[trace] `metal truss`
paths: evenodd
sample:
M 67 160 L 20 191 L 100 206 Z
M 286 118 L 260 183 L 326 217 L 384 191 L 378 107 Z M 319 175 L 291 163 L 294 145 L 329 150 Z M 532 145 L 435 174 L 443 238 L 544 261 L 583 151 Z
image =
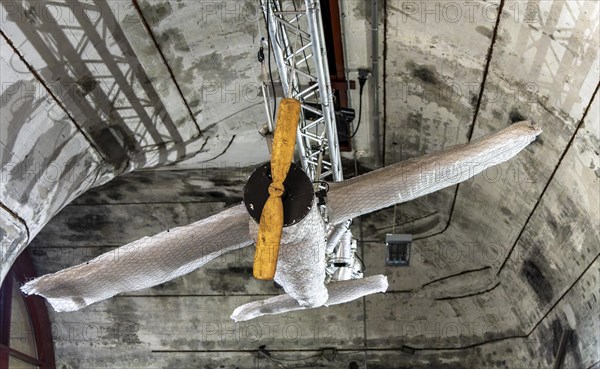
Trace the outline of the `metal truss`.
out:
M 261 0 L 264 14 L 267 23 L 270 42 L 285 97 L 297 98 L 301 103 L 302 111 L 297 138 L 297 144 L 302 166 L 313 182 L 319 182 L 331 175 L 334 181 L 342 181 L 343 177 L 336 124 L 333 97 L 327 62 L 327 58 L 319 0 L 305 0 L 301 7 L 295 1 L 283 2 L 276 0 Z

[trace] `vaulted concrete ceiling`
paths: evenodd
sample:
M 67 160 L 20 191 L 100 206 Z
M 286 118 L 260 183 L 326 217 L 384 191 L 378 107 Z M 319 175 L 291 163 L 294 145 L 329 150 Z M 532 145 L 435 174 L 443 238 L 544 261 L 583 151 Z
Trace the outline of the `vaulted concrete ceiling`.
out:
M 52 315 L 56 324 L 98 322 L 109 327 L 133 325 L 137 328 L 127 339 L 109 334 L 97 337 L 89 350 L 85 339 L 55 335 L 58 359 L 67 368 L 90 367 L 108 359 L 114 366 L 193 367 L 190 363 L 237 366 L 257 359 L 250 351 L 265 343 L 287 358 L 307 357 L 301 352 L 331 345 L 347 351 L 342 362 L 366 363 L 367 367 L 529 368 L 553 366 L 563 329 L 574 329 L 564 367 L 593 368 L 600 362 L 600 198 L 599 3 L 594 1 L 525 1 L 423 2 L 381 0 L 380 45 L 381 146 L 369 146 L 371 83 L 365 89 L 363 124 L 354 143 L 364 171 L 373 168 L 372 150 L 381 150 L 384 165 L 463 143 L 523 119 L 535 120 L 545 130 L 540 138 L 512 161 L 464 183 L 414 201 L 366 216 L 354 223 L 369 274 L 388 274 L 391 291 L 344 306 L 260 321 L 259 327 L 297 325 L 306 331 L 325 318 L 337 327 L 335 334 L 287 339 L 282 332 L 257 339 L 231 339 L 227 334 L 251 328 L 227 323 L 232 307 L 254 295 L 278 293 L 273 288 L 247 279 L 251 255 L 240 254 L 162 287 L 119 298 L 70 315 Z M 70 1 L 59 3 L 2 1 L 2 70 L 1 133 L 3 254 L 9 261 L 35 237 L 52 216 L 86 190 L 136 169 L 188 169 L 184 171 L 141 172 L 119 178 L 83 196 L 52 221 L 31 244 L 40 272 L 52 272 L 148 234 L 198 219 L 239 199 L 246 167 L 268 159 L 266 144 L 256 131 L 266 120 L 258 83 L 262 72 L 256 56 L 264 30 L 258 1 Z M 358 67 L 369 67 L 371 18 L 369 1 L 341 1 L 348 78 L 356 79 Z M 393 231 L 415 235 L 410 268 L 385 267 L 384 234 Z M 351 91 L 352 106 L 358 108 L 358 90 Z M 120 353 L 106 349 L 119 344 Z

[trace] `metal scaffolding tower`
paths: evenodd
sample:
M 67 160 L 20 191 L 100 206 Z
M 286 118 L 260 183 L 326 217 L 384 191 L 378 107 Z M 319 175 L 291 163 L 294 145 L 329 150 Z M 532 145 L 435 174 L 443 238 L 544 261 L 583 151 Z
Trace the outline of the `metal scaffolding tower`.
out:
M 283 2 L 276 0 L 261 0 L 262 6 L 268 29 L 269 42 L 272 49 L 284 95 L 299 100 L 302 106 L 302 111 L 297 138 L 297 144 L 303 168 L 314 182 L 320 181 L 331 175 L 334 181 L 343 180 L 332 90 L 329 72 L 319 0 L 305 0 L 300 7 L 295 1 Z

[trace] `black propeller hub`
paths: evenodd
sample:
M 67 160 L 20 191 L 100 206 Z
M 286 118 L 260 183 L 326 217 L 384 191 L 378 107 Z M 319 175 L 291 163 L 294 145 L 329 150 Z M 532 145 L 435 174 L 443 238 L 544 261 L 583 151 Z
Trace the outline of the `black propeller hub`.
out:
M 284 184 L 285 191 L 282 198 L 284 213 L 284 227 L 298 223 L 308 214 L 312 207 L 315 194 L 314 195 L 313 185 L 308 176 L 299 165 L 292 163 Z M 268 188 L 272 181 L 271 174 L 271 167 L 270 163 L 265 163 L 257 168 L 250 176 L 244 188 L 244 203 L 250 215 L 258 224 L 264 205 L 269 197 Z

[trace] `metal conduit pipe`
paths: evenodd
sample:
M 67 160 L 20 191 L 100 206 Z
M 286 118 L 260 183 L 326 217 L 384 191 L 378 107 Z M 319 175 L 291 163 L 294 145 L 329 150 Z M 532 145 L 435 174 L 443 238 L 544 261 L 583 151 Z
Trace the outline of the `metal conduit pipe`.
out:
M 329 254 L 334 252 L 336 248 L 343 236 L 349 229 L 350 221 L 348 221 L 341 223 L 337 225 L 329 231 L 327 238 L 328 239 L 327 244 L 326 252 Z
M 376 167 L 380 167 L 381 165 L 380 131 L 379 127 L 380 123 L 380 117 L 379 106 L 380 104 L 379 93 L 379 17 L 378 4 L 379 0 L 371 0 L 371 26 L 372 58 L 372 79 L 371 77 L 373 91 L 372 94 L 372 121 L 370 127 L 370 141 L 369 145 L 373 153 L 373 160 Z

